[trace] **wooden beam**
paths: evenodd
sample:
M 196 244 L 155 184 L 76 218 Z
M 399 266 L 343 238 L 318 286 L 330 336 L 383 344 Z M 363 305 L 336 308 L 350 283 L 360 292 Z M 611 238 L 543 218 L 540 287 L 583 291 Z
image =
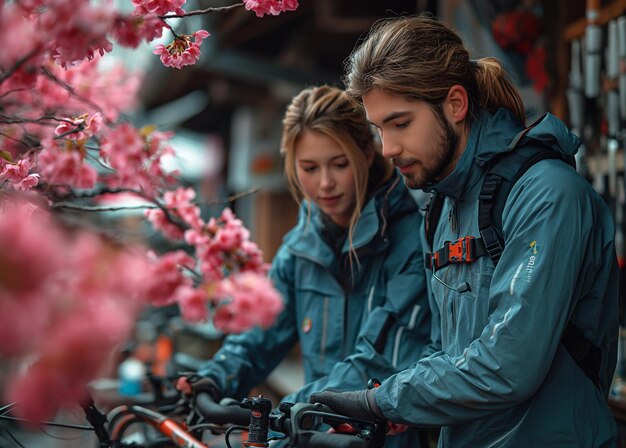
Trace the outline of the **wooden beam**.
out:
M 614 1 L 598 10 L 598 16 L 595 23 L 601 26 L 618 17 L 626 11 L 626 0 L 612 0 Z M 589 22 L 586 17 L 580 19 L 566 27 L 563 34 L 563 39 L 568 42 L 574 39 L 582 37 L 584 35 L 586 26 Z

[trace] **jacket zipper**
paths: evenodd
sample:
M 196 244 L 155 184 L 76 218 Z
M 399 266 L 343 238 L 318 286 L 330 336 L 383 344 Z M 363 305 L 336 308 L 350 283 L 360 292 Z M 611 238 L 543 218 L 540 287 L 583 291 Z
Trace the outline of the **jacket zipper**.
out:
M 405 329 L 410 331 L 414 329 L 417 318 L 418 313 L 421 308 L 420 305 L 414 305 L 410 316 L 409 323 L 405 326 L 400 326 L 396 333 L 392 358 L 392 365 L 395 369 L 398 364 L 399 352 L 402 335 Z
M 375 290 L 375 286 L 372 286 L 369 293 L 367 309 L 368 313 L 371 313 L 372 309 L 372 304 Z
M 320 356 L 320 362 L 323 362 L 325 358 L 325 351 L 327 335 L 328 316 L 328 312 L 329 298 L 327 295 L 324 299 L 323 314 L 322 333 L 321 337 Z
M 451 295 L 451 291 L 446 289 L 445 294 L 446 292 L 446 297 L 449 297 L 451 301 L 451 313 L 452 317 L 451 322 L 451 327 L 452 333 L 454 333 L 456 329 L 456 321 L 457 309 L 456 302 L 452 296 Z M 450 269 L 446 269 L 446 271 L 444 275 L 444 280 L 447 284 L 449 282 L 449 278 L 448 280 Z

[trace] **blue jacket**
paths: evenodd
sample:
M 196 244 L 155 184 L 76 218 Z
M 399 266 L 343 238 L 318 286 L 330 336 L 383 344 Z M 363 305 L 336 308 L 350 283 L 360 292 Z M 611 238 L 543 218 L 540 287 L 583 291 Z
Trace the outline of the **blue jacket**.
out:
M 613 220 L 604 202 L 586 181 L 564 162 L 544 159 L 532 167 L 520 178 L 511 191 L 502 215 L 505 249 L 496 267 L 487 255 L 470 264 L 452 264 L 436 272 L 437 277 L 449 286 L 444 286 L 429 271 L 435 344 L 431 347 L 431 355 L 420 360 L 414 367 L 391 377 L 375 393 L 376 401 L 385 416 L 392 420 L 420 426 L 442 426 L 439 447 L 616 447 L 616 426 L 606 401 L 616 362 L 618 326 L 617 275 Z M 453 173 L 433 187 L 447 196 L 435 236 L 433 249 L 440 249 L 445 241 L 469 235 L 478 237 L 477 198 L 483 180 L 485 163 L 497 153 L 508 150 L 521 129 L 503 109 L 493 116 L 485 114 L 473 124 L 466 147 Z M 602 349 L 601 390 L 597 390 L 559 341 L 569 318 L 586 338 Z M 559 120 L 548 114 L 526 135 L 550 145 L 554 150 L 573 155 L 581 143 Z M 464 281 L 470 283 L 470 292 L 459 287 Z
M 266 331 L 255 329 L 244 334 L 227 336 L 221 350 L 199 371 L 215 380 L 224 395 L 239 398 L 246 396 L 250 389 L 262 382 L 298 340 L 301 347 L 305 377 L 305 387 L 283 399 L 290 402 L 307 402 L 311 393 L 333 387 L 344 390 L 364 389 L 372 376 L 382 379 L 415 363 L 428 343 L 430 332 L 430 317 L 423 266 L 423 257 L 419 233 L 423 223 L 416 204 L 398 173 L 394 171 L 394 176 L 374 194 L 364 207 L 354 232 L 353 244 L 358 256 L 358 264 L 353 262 L 354 278 L 343 287 L 337 279 L 339 259 L 321 236 L 320 210 L 312 204 L 310 217 L 305 203 L 301 207 L 298 223 L 286 236 L 273 261 L 270 277 L 284 298 L 286 307 L 272 328 Z M 410 431 L 385 446 L 419 447 L 416 431 Z M 345 260 L 350 247 L 346 240 L 340 258 Z M 348 263 L 344 275 L 351 271 Z

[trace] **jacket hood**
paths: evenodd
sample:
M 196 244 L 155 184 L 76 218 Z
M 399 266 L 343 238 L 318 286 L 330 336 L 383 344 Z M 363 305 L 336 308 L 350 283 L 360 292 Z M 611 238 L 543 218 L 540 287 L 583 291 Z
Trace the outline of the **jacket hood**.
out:
M 581 143 L 579 138 L 568 130 L 565 124 L 550 113 L 545 114 L 526 128 L 522 127 L 506 109 L 499 109 L 494 115 L 484 112 L 472 125 L 465 149 L 452 173 L 439 182 L 431 186 L 427 191 L 437 191 L 451 197 L 458 199 L 482 178 L 483 167 L 497 155 L 513 150 L 518 144 L 532 140 L 540 141 L 560 153 L 572 156 L 576 153 Z
M 352 244 L 355 249 L 365 246 L 378 235 L 385 237 L 387 230 L 387 225 L 397 215 L 419 211 L 417 204 L 409 194 L 407 189 L 397 168 L 390 179 L 378 189 L 365 205 L 355 227 Z M 284 242 L 293 250 L 318 258 L 323 262 L 330 262 L 335 257 L 332 251 L 322 239 L 322 212 L 316 204 L 303 201 L 300 205 L 298 223 L 284 238 Z M 347 253 L 351 249 L 347 240 L 341 252 Z

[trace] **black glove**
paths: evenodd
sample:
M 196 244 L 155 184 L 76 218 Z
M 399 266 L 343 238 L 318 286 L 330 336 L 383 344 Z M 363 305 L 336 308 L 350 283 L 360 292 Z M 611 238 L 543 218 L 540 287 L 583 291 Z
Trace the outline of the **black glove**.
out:
M 369 421 L 375 420 L 386 419 L 376 404 L 373 389 L 343 392 L 330 389 L 321 392 L 313 393 L 308 401 L 311 403 L 321 403 L 326 405 L 333 409 L 336 413 L 357 419 Z

